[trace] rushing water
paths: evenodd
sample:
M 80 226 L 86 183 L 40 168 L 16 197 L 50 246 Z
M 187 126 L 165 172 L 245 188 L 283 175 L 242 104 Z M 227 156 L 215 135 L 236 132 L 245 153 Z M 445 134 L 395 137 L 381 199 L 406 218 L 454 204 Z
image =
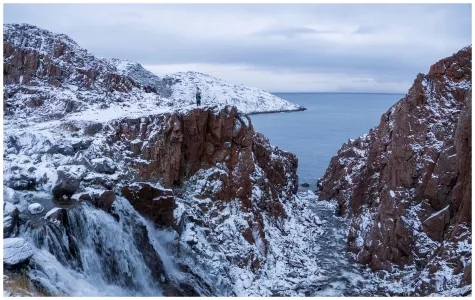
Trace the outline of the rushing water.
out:
M 338 149 L 351 138 L 355 138 L 369 131 L 369 129 L 378 125 L 382 114 L 388 110 L 391 106 L 405 95 L 399 94 L 362 94 L 340 93 L 274 93 L 278 96 L 307 108 L 307 110 L 302 112 L 252 115 L 251 118 L 255 129 L 269 138 L 272 144 L 282 149 L 296 154 L 299 160 L 298 174 L 300 183 L 308 183 L 314 188 L 318 177 L 322 177 L 332 157 L 336 154 Z
M 151 268 L 150 260 L 157 259 L 162 261 L 166 274 L 172 275 L 174 266 L 164 249 L 156 246 L 163 245 L 155 239 L 163 237 L 140 216 L 135 211 L 127 202 L 120 198 L 116 201 L 117 215 L 117 220 L 110 214 L 85 204 L 64 211 L 65 215 L 43 224 L 36 224 L 27 230 L 24 236 L 36 247 L 34 259 L 37 267 L 30 272 L 30 277 L 55 296 L 67 295 L 80 296 L 110 296 L 114 295 L 129 296 L 163 296 L 161 284 L 165 280 L 158 269 Z M 151 241 L 154 249 L 147 249 L 147 239 Z

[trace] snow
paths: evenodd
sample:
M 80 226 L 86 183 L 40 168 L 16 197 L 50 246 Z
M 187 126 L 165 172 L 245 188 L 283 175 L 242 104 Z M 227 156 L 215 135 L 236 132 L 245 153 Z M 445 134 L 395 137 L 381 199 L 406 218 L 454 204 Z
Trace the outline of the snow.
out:
M 14 266 L 24 262 L 34 255 L 31 246 L 22 238 L 7 238 L 3 240 L 3 261 L 4 265 L 10 266 Z
M 439 215 L 445 211 L 449 210 L 450 209 L 450 205 L 447 205 L 446 207 L 434 213 L 426 219 L 426 221 L 438 216 Z
M 56 207 L 50 210 L 45 214 L 44 218 L 47 219 L 52 215 L 54 214 L 62 208 Z
M 15 197 L 15 192 L 12 188 L 5 186 L 3 186 L 3 199 L 5 202 L 18 203 L 19 200 Z
M 33 203 L 28 206 L 28 211 L 32 214 L 38 214 L 42 212 L 43 212 L 44 209 L 42 205 L 38 203 Z
M 269 112 L 299 110 L 300 106 L 291 103 L 285 100 L 256 88 L 248 87 L 236 84 L 231 84 L 225 81 L 206 74 L 195 72 L 182 72 L 164 77 L 177 81 L 172 87 L 173 91 L 171 97 L 172 101 L 188 101 L 189 104 L 194 104 L 196 86 L 200 87 L 202 95 L 202 104 L 211 106 L 218 104 L 223 104 L 235 106 L 244 113 Z

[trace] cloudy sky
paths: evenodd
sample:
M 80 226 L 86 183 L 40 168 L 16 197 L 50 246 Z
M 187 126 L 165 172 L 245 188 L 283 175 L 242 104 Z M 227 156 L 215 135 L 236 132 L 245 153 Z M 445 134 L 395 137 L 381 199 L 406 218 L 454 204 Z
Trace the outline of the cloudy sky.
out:
M 139 4 L 4 4 L 4 23 L 29 23 L 55 32 L 67 34 L 96 56 L 120 58 L 139 62 L 145 67 L 159 75 L 191 70 L 206 73 L 233 82 L 261 88 L 273 92 L 295 91 L 300 92 L 398 92 L 405 93 L 418 73 L 426 73 L 434 62 L 455 52 L 471 43 L 471 4 L 442 5 L 438 4 L 411 5 L 407 4 L 341 4 L 337 5 L 323 4 L 265 4 L 261 5 L 249 4 Z

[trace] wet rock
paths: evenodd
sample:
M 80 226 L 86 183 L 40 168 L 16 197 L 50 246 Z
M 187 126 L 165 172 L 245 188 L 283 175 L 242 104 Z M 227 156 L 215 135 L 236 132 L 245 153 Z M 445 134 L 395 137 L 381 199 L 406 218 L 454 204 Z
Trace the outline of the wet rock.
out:
M 112 206 L 116 198 L 116 196 L 114 192 L 109 190 L 108 191 L 104 191 L 97 196 L 92 198 L 91 202 L 97 207 L 104 210 L 105 211 L 111 213 L 112 211 Z
M 72 200 L 79 201 L 91 201 L 92 199 L 92 197 L 90 193 L 76 193 L 78 194 L 73 194 L 71 197 Z
M 49 221 L 54 223 L 61 222 L 62 222 L 63 219 L 66 213 L 66 209 L 57 207 L 50 209 L 45 215 L 44 218 Z
M 174 219 L 173 212 L 176 205 L 172 190 L 155 187 L 146 183 L 138 183 L 133 185 L 123 187 L 121 191 L 122 194 L 138 212 L 149 218 L 154 222 L 161 225 L 174 227 Z
M 300 185 L 303 187 L 309 187 L 309 184 L 308 183 L 304 183 Z
M 28 211 L 32 214 L 34 215 L 43 212 L 44 208 L 41 204 L 37 203 L 33 203 L 28 206 Z
M 134 242 L 141 253 L 146 264 L 150 270 L 154 279 L 156 280 L 158 284 L 162 285 L 169 280 L 164 268 L 162 260 L 158 254 L 155 250 L 148 236 L 148 229 L 143 224 L 138 224 L 133 227 L 134 233 Z
M 3 263 L 5 267 L 10 268 L 18 267 L 28 262 L 33 255 L 34 254 L 30 245 L 22 238 L 3 238 Z

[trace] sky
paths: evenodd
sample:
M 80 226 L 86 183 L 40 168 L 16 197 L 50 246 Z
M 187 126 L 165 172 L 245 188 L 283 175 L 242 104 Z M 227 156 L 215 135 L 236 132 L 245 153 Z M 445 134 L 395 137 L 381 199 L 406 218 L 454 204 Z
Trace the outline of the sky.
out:
M 185 71 L 195 71 L 209 74 L 233 83 L 256 87 L 272 92 L 373 92 L 406 93 L 418 73 L 427 73 L 432 64 L 471 44 L 471 4 L 219 4 L 4 4 L 4 23 L 28 23 L 58 33 L 65 33 L 93 54 L 100 57 L 117 58 L 139 62 L 147 69 L 159 75 Z

